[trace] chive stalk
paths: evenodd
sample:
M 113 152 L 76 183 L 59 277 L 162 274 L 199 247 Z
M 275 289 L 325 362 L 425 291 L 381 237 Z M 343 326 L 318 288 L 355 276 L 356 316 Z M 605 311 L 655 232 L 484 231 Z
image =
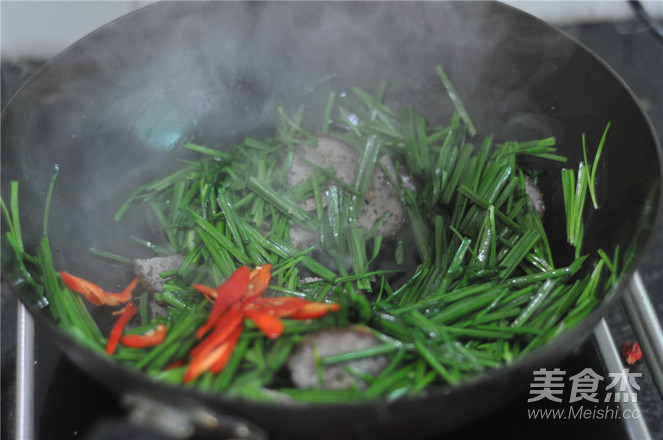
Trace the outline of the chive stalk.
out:
M 394 111 L 387 103 L 387 83 L 380 83 L 373 94 L 355 87 L 346 94 L 328 94 L 320 132 L 350 143 L 360 155 L 352 183 L 343 182 L 334 171 L 312 164 L 311 177 L 295 187 L 288 186 L 287 175 L 300 145 L 313 145 L 317 131 L 309 131 L 303 105 L 291 113 L 279 106 L 272 138 L 246 140 L 225 149 L 187 143 L 183 148 L 198 158 L 182 160 L 182 169 L 140 186 L 116 212 L 118 222 L 133 204 L 147 204 L 157 222 L 163 226 L 164 244 L 131 237 L 159 254 L 185 253 L 185 262 L 154 298 L 168 305 L 166 317 L 150 316 L 146 293 L 140 298 L 141 326 L 164 322 L 169 326 L 165 342 L 146 350 L 119 349 L 117 359 L 154 377 L 176 382 L 184 375 L 184 368 L 163 369 L 172 362 L 184 359 L 196 341 L 191 331 L 205 321 L 210 305 L 190 285 L 195 282 L 218 286 L 240 265 L 274 264 L 269 292 L 340 303 L 342 310 L 314 323 L 284 319 L 284 334 L 276 341 L 266 341 L 255 326 L 248 323 L 225 370 L 217 376 L 204 374 L 191 386 L 250 399 L 274 400 L 274 391 L 301 401 L 349 402 L 378 397 L 395 399 L 435 384 L 456 384 L 480 372 L 517 359 L 581 321 L 600 302 L 600 292 L 615 285 L 625 264 L 619 248 L 581 256 L 587 191 L 595 209 L 598 205 L 595 189 L 597 169 L 610 124 L 606 128 L 591 164 L 583 136 L 583 163 L 561 172 L 568 241 L 575 250 L 577 258 L 564 267 L 556 267 L 543 223 L 532 211 L 524 191 L 524 171 L 520 159 L 566 161 L 555 152 L 555 138 L 500 142 L 489 136 L 481 139 L 448 76 L 440 66 L 435 69 L 456 110 L 446 125 L 432 124 L 412 107 Z M 307 333 L 359 323 L 371 328 L 387 342 L 372 348 L 315 359 L 319 375 L 325 365 L 385 355 L 390 361 L 385 370 L 374 377 L 349 368 L 349 373 L 366 384 L 365 390 L 293 390 L 281 374 L 291 352 Z M 11 183 L 9 204 L 1 203 L 8 227 L 6 237 L 27 274 L 36 266 L 34 286 L 60 324 L 79 341 L 100 351 L 106 341 L 79 297 L 60 285 L 48 240 L 43 239 L 34 257 L 24 249 L 18 206 L 18 183 Z M 380 227 L 392 217 L 384 212 L 367 232 L 357 222 L 369 194 L 375 168 L 380 166 L 399 196 L 410 225 L 392 237 L 381 235 Z M 315 243 L 303 251 L 291 244 L 291 234 L 300 227 L 316 236 Z M 387 153 L 398 169 L 405 169 L 409 179 L 388 173 L 377 157 Z M 128 266 L 131 259 L 93 248 L 91 253 Z M 307 212 L 300 203 L 309 197 L 316 209 Z M 55 183 L 50 184 L 46 213 Z

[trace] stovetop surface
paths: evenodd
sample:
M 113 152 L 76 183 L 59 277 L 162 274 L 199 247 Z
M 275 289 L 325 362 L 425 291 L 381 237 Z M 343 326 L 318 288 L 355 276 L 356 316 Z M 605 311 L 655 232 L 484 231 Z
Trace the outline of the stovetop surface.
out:
M 124 417 L 124 412 L 116 396 L 69 362 L 50 342 L 46 336 L 37 334 L 36 379 L 36 392 L 37 438 L 58 440 L 86 438 L 94 427 L 107 417 Z M 650 118 L 659 138 L 663 139 L 663 44 L 652 35 L 640 23 L 630 22 L 571 26 L 563 29 L 591 49 L 618 73 L 634 92 Z M 628 437 L 623 419 L 558 420 L 534 420 L 528 416 L 528 411 L 537 408 L 546 409 L 546 405 L 527 403 L 528 394 L 516 397 L 512 404 L 496 411 L 473 425 L 444 436 L 451 439 L 494 437 L 498 432 L 500 437 L 531 437 L 534 431 L 540 439 L 579 438 L 623 439 Z M 9 291 L 2 288 L 2 438 L 13 438 L 16 346 L 16 301 Z M 641 274 L 659 318 L 663 318 L 663 229 L 655 235 L 653 245 L 641 268 Z M 663 438 L 663 405 L 651 381 L 645 363 L 641 362 L 630 370 L 643 373 L 638 394 L 640 408 L 653 438 Z M 2 60 L 2 108 L 25 80 L 42 64 L 43 60 Z M 559 366 L 571 376 L 588 367 L 605 378 L 608 374 L 591 340 L 579 348 Z M 619 306 L 606 317 L 616 344 L 634 339 L 623 310 Z

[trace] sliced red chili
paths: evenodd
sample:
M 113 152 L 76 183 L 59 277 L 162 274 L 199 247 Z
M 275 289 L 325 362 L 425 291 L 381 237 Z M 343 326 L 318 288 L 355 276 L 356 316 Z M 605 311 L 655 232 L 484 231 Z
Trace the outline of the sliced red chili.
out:
M 139 310 L 137 306 L 131 301 L 129 301 L 122 314 L 118 319 L 112 329 L 106 345 L 106 352 L 109 354 L 113 354 L 115 351 L 123 332 L 126 325 L 130 320 Z
M 217 296 L 217 290 L 211 287 L 205 285 L 197 284 L 193 284 L 192 287 L 193 287 L 203 294 L 207 299 L 213 302 L 216 300 Z
M 243 314 L 241 309 L 239 303 L 235 303 L 217 322 L 213 331 L 208 335 L 196 346 L 190 351 L 191 355 L 196 356 L 202 353 L 208 352 L 228 337 L 236 327 L 241 326 L 243 318 Z
M 116 306 L 128 302 L 132 297 L 133 292 L 140 281 L 136 277 L 121 293 L 113 293 L 104 291 L 101 287 L 82 278 L 70 274 L 66 272 L 60 272 L 62 279 L 69 288 L 81 294 L 91 303 L 96 306 L 106 305 L 109 306 Z
M 196 335 L 198 339 L 202 338 L 208 331 L 212 329 L 225 310 L 234 302 L 239 300 L 246 292 L 250 281 L 250 270 L 246 265 L 238 269 L 221 285 L 217 289 L 217 297 L 207 322 L 197 330 Z
M 120 341 L 121 344 L 129 347 L 138 348 L 150 347 L 162 343 L 165 339 L 167 331 L 167 327 L 163 324 L 159 324 L 154 328 L 149 330 L 143 334 L 129 334 L 121 336 Z
M 232 355 L 234 349 L 242 333 L 242 327 L 238 326 L 235 330 L 230 336 L 224 343 L 221 348 L 222 352 L 218 357 L 218 358 L 210 368 L 210 371 L 215 374 L 217 374 L 224 369 Z
M 186 372 L 182 379 L 183 383 L 188 383 L 192 381 L 209 369 L 214 362 L 218 359 L 213 356 L 218 355 L 222 355 L 222 353 L 210 352 L 210 353 L 193 358 L 189 365 Z
M 642 358 L 642 352 L 638 342 L 624 342 L 622 345 L 622 354 L 624 357 L 627 364 L 632 365 L 634 364 Z
M 262 332 L 270 339 L 276 339 L 284 332 L 284 325 L 280 318 L 270 311 L 246 310 L 244 313 L 246 318 L 251 319 Z
M 60 272 L 62 279 L 69 288 L 81 294 L 91 303 L 98 306 L 103 304 L 104 294 L 103 289 L 99 286 L 81 278 L 70 274 L 66 272 Z
M 225 367 L 242 332 L 244 318 L 251 319 L 260 330 L 270 339 L 278 338 L 286 328 L 281 318 L 306 319 L 314 319 L 324 316 L 330 312 L 339 310 L 340 305 L 331 303 L 313 302 L 297 297 L 261 297 L 269 285 L 272 265 L 267 263 L 252 270 L 245 266 L 236 270 L 225 283 L 215 289 L 202 285 L 192 285 L 215 304 L 206 323 L 196 331 L 196 335 L 201 341 L 189 353 L 192 359 L 182 381 L 186 383 L 194 380 L 206 371 L 216 374 Z
M 250 281 L 251 270 L 246 266 L 242 266 L 236 270 L 223 284 L 217 287 L 218 296 L 217 301 L 220 299 L 227 304 L 231 304 L 246 294 Z
M 115 316 L 119 316 L 123 314 L 129 306 L 127 303 L 123 308 L 116 310 L 111 313 L 111 315 Z
M 336 303 L 309 302 L 288 317 L 292 319 L 304 320 L 307 319 L 316 319 L 322 317 L 326 315 L 330 312 L 335 312 L 340 309 L 340 305 Z
M 111 301 L 116 300 L 122 303 L 129 301 L 132 297 L 134 291 L 139 283 L 139 278 L 134 278 L 126 288 L 120 293 L 115 293 L 105 292 L 107 297 L 108 301 L 105 305 L 118 305 L 116 304 L 110 304 Z
M 226 365 L 232 354 L 232 352 L 242 331 L 241 325 L 239 325 L 219 344 L 204 352 L 198 353 L 191 362 L 183 378 L 183 382 L 187 383 L 192 381 L 205 372 L 209 370 L 217 374 Z
M 262 295 L 267 288 L 271 277 L 271 272 L 272 264 L 264 264 L 253 269 L 250 274 L 250 283 L 246 292 L 244 296 L 248 299 Z
M 259 297 L 244 306 L 244 311 L 270 311 L 275 315 L 281 317 L 287 317 L 303 307 L 310 302 L 302 298 L 294 297 Z

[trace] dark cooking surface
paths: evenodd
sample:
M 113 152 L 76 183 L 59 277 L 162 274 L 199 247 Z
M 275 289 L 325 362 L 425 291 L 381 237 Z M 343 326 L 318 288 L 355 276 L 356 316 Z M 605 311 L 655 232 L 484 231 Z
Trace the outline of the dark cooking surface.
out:
M 38 345 L 36 387 L 38 427 L 36 432 L 39 439 L 64 439 L 84 438 L 90 427 L 107 417 L 123 415 L 115 396 L 111 395 L 77 368 L 61 357 L 44 336 L 38 335 Z M 620 74 L 642 103 L 657 131 L 659 139 L 663 139 L 663 87 L 660 80 L 663 69 L 663 45 L 640 27 L 630 24 L 579 26 L 565 29 L 593 50 Z M 517 396 L 513 404 L 498 411 L 466 430 L 455 433 L 448 438 L 466 438 L 495 436 L 499 431 L 501 437 L 521 437 L 534 430 L 539 438 L 626 438 L 622 423 L 618 420 L 592 420 L 570 423 L 560 421 L 528 422 L 526 411 L 535 405 L 526 403 L 527 395 Z M 2 438 L 11 438 L 13 433 L 13 418 L 15 343 L 15 299 L 3 288 L 2 302 Z M 663 231 L 659 231 L 656 241 L 642 270 L 642 275 L 659 315 L 663 318 Z M 663 438 L 663 412 L 661 403 L 647 375 L 645 364 L 639 364 L 634 371 L 644 372 L 638 397 L 653 438 Z M 2 106 L 40 63 L 20 61 L 2 64 Z M 574 375 L 586 367 L 606 377 L 591 343 L 586 344 L 561 367 Z M 631 338 L 623 313 L 619 307 L 608 319 L 616 344 Z

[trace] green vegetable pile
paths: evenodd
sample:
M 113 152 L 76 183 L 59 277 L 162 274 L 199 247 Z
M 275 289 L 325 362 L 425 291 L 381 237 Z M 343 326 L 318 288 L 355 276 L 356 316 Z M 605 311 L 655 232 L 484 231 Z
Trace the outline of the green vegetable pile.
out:
M 283 336 L 270 341 L 248 323 L 227 367 L 217 376 L 207 372 L 190 385 L 206 391 L 271 401 L 285 395 L 304 401 L 347 401 L 414 394 L 434 384 L 457 384 L 488 369 L 513 362 L 580 322 L 598 303 L 602 294 L 614 285 L 619 275 L 619 248 L 594 255 L 582 255 L 582 222 L 586 191 L 593 193 L 595 167 L 586 158 L 577 171 L 563 170 L 563 185 L 570 245 L 576 249 L 576 259 L 567 266 L 556 267 L 542 221 L 525 193 L 525 176 L 536 178 L 538 171 L 521 167 L 521 159 L 566 161 L 555 153 L 553 138 L 519 142 L 496 142 L 491 136 L 481 139 L 442 68 L 436 70 L 457 109 L 446 126 L 433 125 L 411 108 L 392 109 L 384 103 L 386 84 L 380 84 L 374 96 L 354 87 L 345 95 L 330 94 L 319 130 L 305 130 L 303 109 L 290 113 L 279 107 L 273 138 L 248 139 L 222 150 L 191 144 L 183 147 L 199 154 L 174 173 L 139 187 L 116 213 L 117 221 L 135 204 L 146 204 L 162 224 L 167 244 L 159 247 L 145 241 L 158 255 L 185 254 L 183 266 L 162 276 L 171 278 L 153 299 L 168 305 L 167 316 L 152 316 L 147 293 L 139 299 L 141 325 L 148 327 L 160 321 L 168 326 L 168 336 L 162 344 L 145 350 L 119 346 L 114 358 L 151 376 L 179 384 L 184 367 L 165 368 L 186 355 L 196 341 L 193 330 L 205 322 L 209 302 L 190 284 L 220 285 L 238 267 L 273 263 L 270 291 L 277 296 L 298 296 L 314 301 L 332 301 L 342 305 L 338 312 L 311 322 L 287 321 Z M 295 389 L 284 367 L 292 350 L 308 334 L 325 328 L 355 326 L 369 327 L 382 343 L 374 348 L 317 359 L 320 366 L 371 356 L 389 356 L 388 366 L 374 378 L 348 367 L 349 372 L 366 382 L 365 390 Z M 35 290 L 42 293 L 55 319 L 80 342 L 102 353 L 105 340 L 79 296 L 65 288 L 57 277 L 46 234 L 35 257 L 23 250 L 18 209 L 18 186 L 14 184 L 10 206 L 2 205 L 10 227 L 7 236 Z M 315 145 L 317 135 L 331 136 L 352 145 L 360 156 L 353 184 L 337 180 L 333 169 L 315 168 L 309 179 L 290 188 L 287 176 L 299 145 Z M 380 166 L 396 189 L 407 214 L 407 228 L 395 238 L 380 236 L 377 231 L 387 212 L 367 234 L 357 223 L 373 173 Z M 309 249 L 299 250 L 290 243 L 290 229 L 295 226 L 313 231 L 321 240 Z M 388 154 L 397 169 L 405 171 L 416 187 L 391 174 L 377 159 Z M 317 208 L 310 213 L 302 208 L 300 202 L 313 197 Z M 96 255 L 129 263 L 129 259 L 93 249 Z

